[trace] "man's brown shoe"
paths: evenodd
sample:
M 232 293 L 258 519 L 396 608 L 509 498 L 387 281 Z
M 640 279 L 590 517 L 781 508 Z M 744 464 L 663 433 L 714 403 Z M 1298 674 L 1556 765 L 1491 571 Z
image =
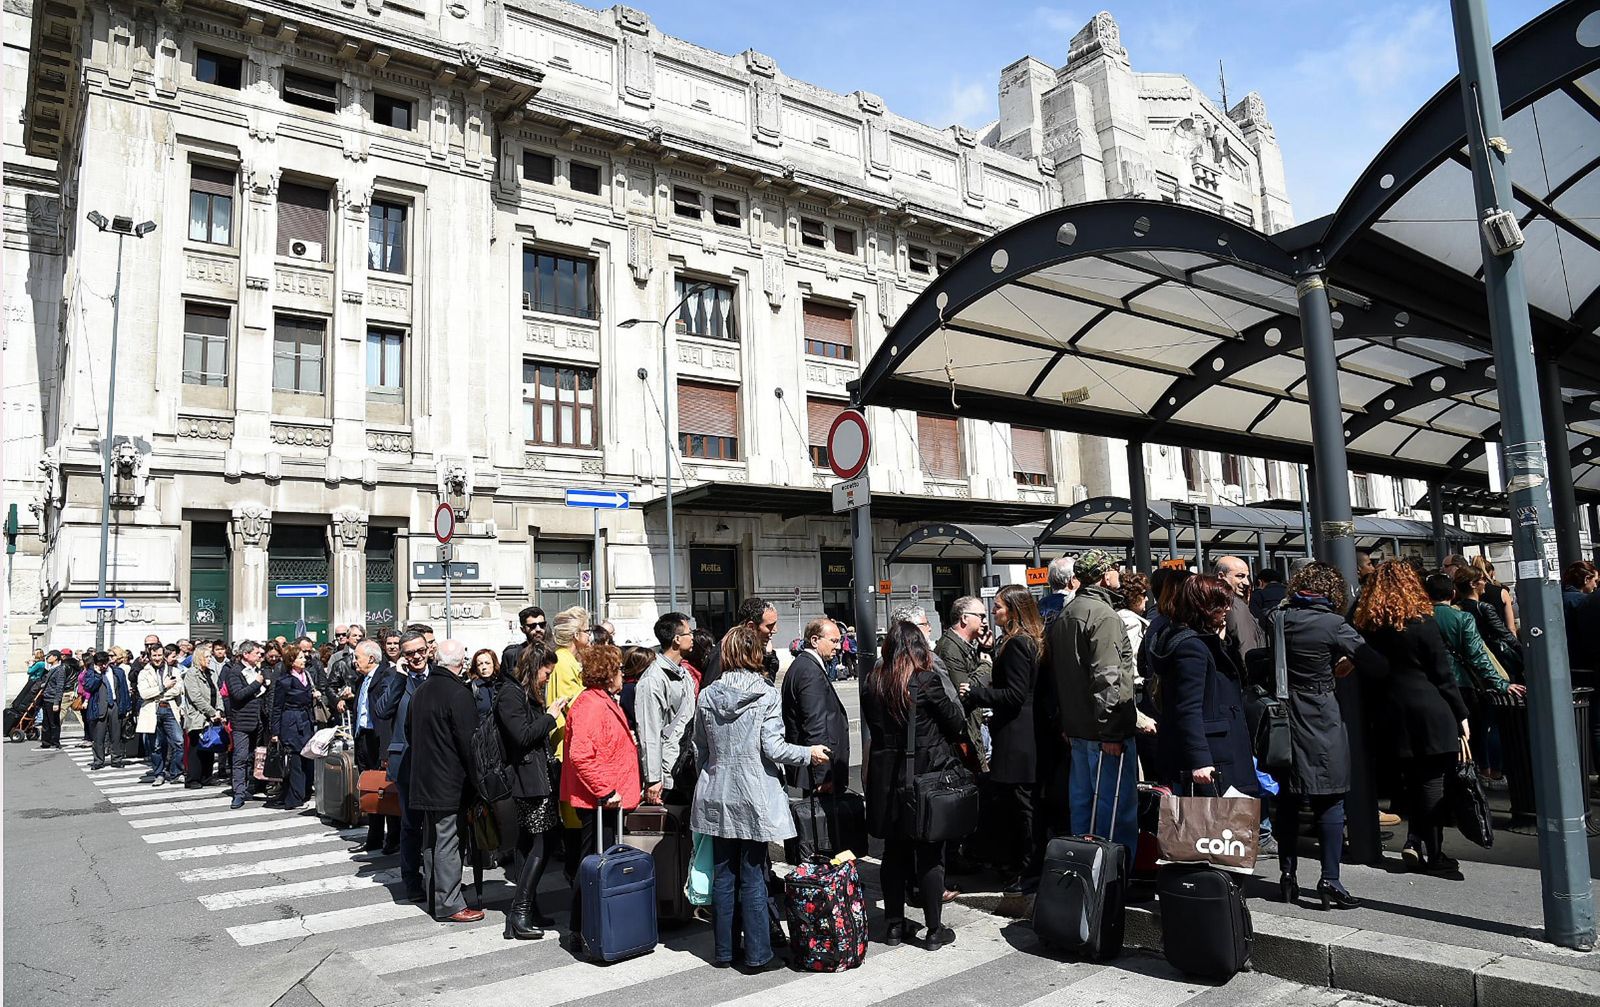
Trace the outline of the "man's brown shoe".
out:
M 1392 813 L 1384 812 L 1380 812 L 1378 816 L 1378 822 L 1381 827 L 1393 827 L 1401 823 L 1401 817 Z
M 486 914 L 481 910 L 468 907 L 454 914 L 446 919 L 445 922 L 466 923 L 477 922 L 484 919 Z

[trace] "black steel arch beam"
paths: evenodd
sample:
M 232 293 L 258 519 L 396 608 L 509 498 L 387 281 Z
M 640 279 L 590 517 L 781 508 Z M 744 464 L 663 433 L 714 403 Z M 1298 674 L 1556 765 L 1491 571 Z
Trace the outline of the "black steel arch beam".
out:
M 1041 547 L 1051 542 L 1056 532 L 1073 523 L 1098 514 L 1123 513 L 1131 514 L 1132 504 L 1128 498 L 1104 496 L 1089 498 L 1073 505 L 1060 513 L 1047 524 L 1035 538 L 1035 544 Z M 1149 519 L 1152 528 L 1166 528 L 1167 522 L 1154 511 L 1149 510 Z
M 1495 387 L 1493 382 L 1481 369 L 1443 366 L 1417 376 L 1411 385 L 1396 386 L 1368 401 L 1359 413 L 1352 416 L 1345 425 L 1345 439 L 1347 445 L 1393 417 L 1428 403 L 1465 392 L 1486 390 Z M 1440 387 L 1434 388 L 1434 381 L 1440 382 Z
M 923 542 L 933 538 L 947 538 L 952 540 L 966 542 L 983 552 L 988 552 L 989 546 L 959 524 L 930 524 L 919 526 L 908 533 L 892 548 L 883 561 L 885 565 L 897 561 L 905 551 Z

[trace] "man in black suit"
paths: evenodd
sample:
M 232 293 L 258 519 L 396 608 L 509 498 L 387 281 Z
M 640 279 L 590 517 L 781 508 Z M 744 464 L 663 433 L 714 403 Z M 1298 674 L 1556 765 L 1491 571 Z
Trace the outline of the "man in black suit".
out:
M 398 844 L 401 876 L 408 901 L 420 901 L 424 898 L 421 849 L 426 816 L 409 808 L 411 778 L 407 724 L 412 697 L 429 675 L 432 649 L 427 638 L 432 633 L 409 627 L 400 639 L 400 662 L 375 701 L 374 721 L 385 724 L 390 733 L 386 770 L 387 778 L 396 783 L 401 809 L 400 835 Z
M 424 873 L 431 889 L 431 911 L 440 922 L 472 923 L 484 919 L 483 910 L 467 906 L 462 887 L 464 848 L 460 832 L 467 826 L 461 810 L 471 804 L 473 760 L 472 739 L 478 722 L 475 702 L 465 677 L 466 650 L 458 640 L 443 640 L 437 648 L 439 666 L 416 691 L 410 704 L 407 738 L 414 763 L 410 772 L 409 810 L 425 814 L 426 836 L 423 846 Z
M 260 668 L 264 651 L 259 643 L 246 640 L 239 645 L 236 659 L 224 669 L 221 683 L 228 693 L 227 712 L 232 734 L 232 810 L 242 808 L 246 802 L 257 743 L 264 740 L 264 698 L 271 684 Z
M 790 786 L 798 786 L 803 793 L 842 793 L 848 788 L 850 757 L 849 716 L 825 670 L 838 651 L 842 639 L 837 623 L 828 617 L 811 620 L 804 632 L 804 647 L 784 674 L 780 689 L 786 741 L 803 746 L 826 745 L 834 755 L 821 766 L 787 767 L 786 772 Z

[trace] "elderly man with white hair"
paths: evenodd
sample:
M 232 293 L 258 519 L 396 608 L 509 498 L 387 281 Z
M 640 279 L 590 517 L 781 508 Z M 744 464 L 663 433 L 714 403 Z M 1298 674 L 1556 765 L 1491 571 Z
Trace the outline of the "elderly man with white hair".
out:
M 1067 603 L 1071 601 L 1074 595 L 1074 559 L 1067 557 L 1060 557 L 1050 562 L 1047 569 L 1047 576 L 1050 593 L 1039 601 L 1039 614 L 1047 625 L 1060 615 Z
M 478 922 L 485 916 L 480 908 L 467 907 L 462 886 L 464 811 L 474 793 L 472 781 L 472 737 L 478 723 L 476 705 L 465 675 L 466 650 L 462 642 L 450 638 L 437 644 L 438 672 L 428 676 L 417 690 L 410 707 L 407 729 L 411 766 L 409 807 L 425 816 L 426 828 L 422 850 L 426 878 L 430 886 L 429 909 L 436 920 L 461 923 Z
M 355 646 L 350 663 L 352 678 L 348 684 L 354 691 L 354 752 L 357 768 L 363 771 L 383 769 L 393 730 L 393 721 L 380 718 L 377 714 L 377 700 L 397 672 L 383 660 L 383 649 L 377 641 L 363 639 Z M 399 816 L 374 815 L 369 816 L 367 839 L 352 852 L 383 851 L 387 856 L 398 852 L 400 833 Z

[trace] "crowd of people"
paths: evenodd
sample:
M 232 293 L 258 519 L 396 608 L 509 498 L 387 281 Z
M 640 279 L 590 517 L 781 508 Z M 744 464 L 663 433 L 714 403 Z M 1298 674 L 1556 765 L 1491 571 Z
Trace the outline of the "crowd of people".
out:
M 1341 677 L 1360 676 L 1373 765 L 1395 808 L 1381 824 L 1408 827 L 1401 861 L 1415 872 L 1459 878 L 1459 863 L 1445 852 L 1444 780 L 1472 741 L 1491 780 L 1498 764 L 1493 693 L 1526 693 L 1514 605 L 1489 564 L 1453 557 L 1437 572 L 1403 559 L 1362 563 L 1358 586 L 1324 562 L 1302 562 L 1288 578 L 1224 555 L 1203 571 L 1123 572 L 1119 558 L 1098 548 L 1051 564 L 1042 599 L 1020 584 L 954 600 L 936 640 L 926 610 L 912 604 L 894 611 L 874 661 L 861 663 L 861 739 L 835 686 L 848 628 L 825 616 L 809 622 L 783 675 L 773 645 L 779 613 L 761 598 L 748 599 L 720 640 L 677 611 L 654 622 L 655 646 L 622 646 L 582 608 L 520 611 L 521 641 L 472 653 L 420 623 L 367 636 L 362 626 L 336 627 L 331 641 L 145 641 L 142 651 L 40 652 L 29 676 L 42 681 L 42 749 L 60 748 L 62 707 L 79 710 L 93 751 L 91 771 L 143 757 L 147 784 L 225 787 L 236 810 L 257 797 L 288 810 L 302 807 L 315 786 L 314 762 L 298 753 L 321 728 L 345 725 L 359 770 L 382 770 L 398 791 L 398 814 L 371 814 L 360 850 L 398 856 L 403 895 L 449 923 L 484 919 L 466 897 L 462 871 L 488 854 L 515 883 L 504 936 L 535 940 L 555 926 L 538 899 L 547 866 L 559 858 L 572 889 L 568 935 L 583 926 L 576 871 L 584 854 L 617 841 L 620 814 L 643 804 L 684 807 L 689 829 L 710 839 L 715 965 L 774 968 L 785 942 L 771 884 L 770 845 L 796 837 L 791 799 L 862 791 L 868 833 L 881 842 L 882 940 L 937 949 L 957 939 L 941 908 L 958 894 L 951 875 L 1000 871 L 1014 895 L 1037 890 L 1049 836 L 1095 832 L 1134 851 L 1139 843 L 1140 780 L 1183 794 L 1234 791 L 1262 798 L 1261 854 L 1279 856 L 1281 898 L 1297 902 L 1302 813 L 1312 822 L 1321 868 L 1312 893 L 1324 908 L 1358 905 L 1339 875 L 1353 754 L 1336 691 Z M 911 777 L 963 766 L 980 781 L 983 826 L 963 841 L 917 842 L 905 818 Z M 1282 663 L 1293 759 L 1270 775 L 1261 768 L 1251 721 Z M 477 849 L 483 726 L 494 724 L 510 796 L 500 802 L 499 850 Z M 1597 625 L 1596 568 L 1582 563 L 1566 576 L 1569 634 Z M 288 752 L 281 783 L 265 792 L 254 768 L 262 747 Z M 863 743 L 860 780 L 851 780 L 852 740 Z M 921 926 L 907 918 L 907 904 L 921 907 Z

